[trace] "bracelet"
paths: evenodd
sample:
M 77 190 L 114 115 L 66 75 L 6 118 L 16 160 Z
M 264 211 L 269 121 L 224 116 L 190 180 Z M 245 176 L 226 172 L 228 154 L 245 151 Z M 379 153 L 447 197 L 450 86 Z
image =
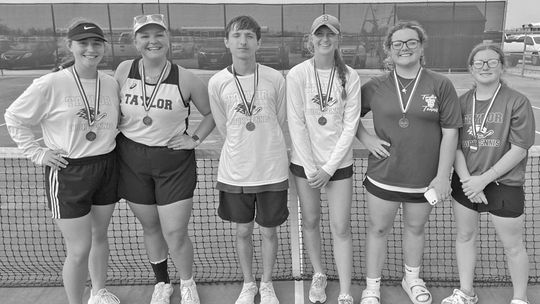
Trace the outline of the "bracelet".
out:
M 192 138 L 194 141 L 196 145 L 197 146 L 201 144 L 200 138 L 196 135 L 194 134 L 192 137 Z

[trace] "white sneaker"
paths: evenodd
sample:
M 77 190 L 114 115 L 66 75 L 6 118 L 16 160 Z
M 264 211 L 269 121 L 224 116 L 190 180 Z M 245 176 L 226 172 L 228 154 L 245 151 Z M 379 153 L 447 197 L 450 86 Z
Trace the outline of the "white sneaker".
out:
M 155 285 L 150 304 L 168 304 L 170 303 L 170 299 L 173 293 L 173 286 L 168 283 L 160 282 Z
M 354 303 L 353 298 L 351 295 L 347 294 L 340 294 L 338 298 L 338 304 L 352 304 Z
M 240 294 L 238 298 L 235 303 L 236 304 L 254 304 L 254 299 L 258 291 L 258 290 L 257 286 L 255 282 L 251 282 L 247 283 L 244 283 Z
M 90 296 L 90 297 L 88 301 L 88 304 L 120 304 L 120 301 L 114 294 L 110 293 L 107 289 L 103 288 L 102 288 L 95 294 L 94 295 L 91 289 Z
M 260 304 L 279 304 L 279 301 L 275 293 L 272 283 L 270 282 L 265 283 L 261 282 L 260 286 L 259 291 L 261 298 Z
M 195 282 L 191 280 L 191 282 L 181 285 L 181 304 L 200 304 L 200 302 Z
M 313 303 L 314 303 L 318 302 L 323 303 L 326 301 L 327 297 L 325 291 L 325 289 L 327 285 L 327 277 L 325 274 L 319 273 L 315 273 L 312 278 L 312 280 L 309 292 L 309 300 Z
M 477 295 L 471 296 L 466 295 L 464 292 L 459 289 L 454 289 L 453 293 L 451 296 L 447 297 L 441 301 L 441 304 L 475 304 L 479 301 Z

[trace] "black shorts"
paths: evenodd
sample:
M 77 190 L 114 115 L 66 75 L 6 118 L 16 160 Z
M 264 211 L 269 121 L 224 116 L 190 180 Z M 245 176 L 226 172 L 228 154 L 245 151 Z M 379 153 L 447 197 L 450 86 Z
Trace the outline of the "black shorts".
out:
M 353 173 L 353 165 L 343 168 L 337 169 L 329 180 L 329 181 L 333 181 L 346 179 L 352 177 Z M 291 163 L 289 167 L 292 174 L 298 177 L 306 178 L 307 179 L 304 168 L 302 166 L 292 163 Z
M 48 206 L 52 213 L 52 218 L 59 219 L 79 218 L 86 215 L 91 211 L 92 205 L 108 205 L 116 203 L 118 199 L 117 193 L 118 175 L 117 157 L 115 151 L 106 154 L 75 159 L 67 158 L 68 163 L 67 167 L 60 170 L 54 170 L 48 166 L 45 167 L 45 184 Z
M 462 187 L 458 174 L 454 172 L 451 185 L 452 189 L 452 197 L 459 203 L 469 209 L 479 212 L 488 212 L 499 217 L 514 218 L 521 216 L 524 212 L 524 206 L 525 198 L 523 186 L 510 186 L 492 182 L 485 187 L 483 191 L 489 204 L 479 203 L 472 203 L 464 193 Z
M 379 187 L 374 184 L 367 178 L 365 178 L 363 184 L 368 192 L 373 195 L 381 199 L 389 201 L 411 203 L 427 203 L 427 199 L 424 197 L 424 193 L 413 193 L 394 191 L 384 189 Z
M 219 191 L 219 202 L 218 215 L 224 220 L 238 223 L 250 223 L 255 219 L 256 223 L 263 227 L 275 227 L 280 225 L 286 221 L 289 214 L 288 205 L 288 190 L 281 191 L 270 191 L 255 193 L 234 193 Z
M 152 147 L 135 142 L 120 134 L 117 138 L 117 148 L 119 160 L 120 175 L 118 189 L 119 196 L 133 203 L 152 205 L 164 205 L 187 199 L 192 198 L 197 182 L 195 150 L 175 150 L 164 147 Z

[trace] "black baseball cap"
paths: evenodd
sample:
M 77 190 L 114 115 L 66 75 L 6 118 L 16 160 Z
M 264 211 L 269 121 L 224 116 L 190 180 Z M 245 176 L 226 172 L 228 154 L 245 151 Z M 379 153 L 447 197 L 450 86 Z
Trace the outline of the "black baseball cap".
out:
M 77 41 L 82 40 L 89 38 L 95 38 L 99 39 L 103 41 L 107 41 L 104 36 L 102 29 L 94 23 L 85 22 L 87 23 L 81 23 L 76 26 L 70 30 L 69 29 L 68 35 L 68 39 Z

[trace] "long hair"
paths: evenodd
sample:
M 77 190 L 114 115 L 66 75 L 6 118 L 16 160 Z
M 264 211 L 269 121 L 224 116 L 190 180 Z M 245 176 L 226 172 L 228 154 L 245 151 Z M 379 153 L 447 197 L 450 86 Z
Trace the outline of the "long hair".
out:
M 340 79 L 342 89 L 341 98 L 346 100 L 347 96 L 346 85 L 347 79 L 346 77 L 348 73 L 349 72 L 345 63 L 341 55 L 341 53 L 338 46 L 338 49 L 334 49 L 334 60 L 336 67 L 339 79 Z M 307 47 L 310 52 L 310 53 L 314 55 L 314 47 L 311 35 L 310 33 L 310 38 L 309 38 Z
M 414 30 L 417 34 L 420 42 L 423 47 L 426 45 L 428 38 L 426 32 L 422 26 L 416 21 L 401 21 L 395 25 L 388 30 L 387 34 L 383 43 L 383 47 L 387 56 L 384 61 L 385 67 L 389 69 L 393 69 L 394 64 L 391 58 L 391 53 L 392 49 L 391 47 L 393 34 L 398 31 L 404 29 L 409 29 Z M 425 65 L 425 59 L 423 53 L 420 58 L 420 63 L 422 66 Z

